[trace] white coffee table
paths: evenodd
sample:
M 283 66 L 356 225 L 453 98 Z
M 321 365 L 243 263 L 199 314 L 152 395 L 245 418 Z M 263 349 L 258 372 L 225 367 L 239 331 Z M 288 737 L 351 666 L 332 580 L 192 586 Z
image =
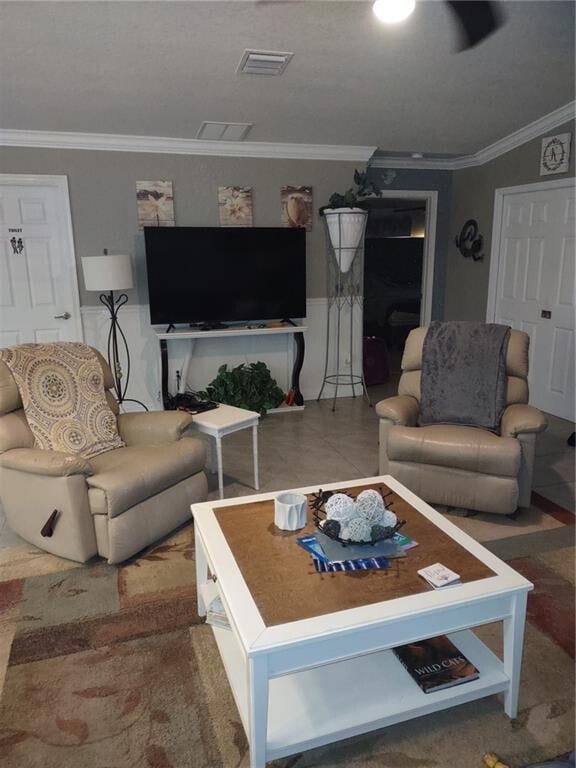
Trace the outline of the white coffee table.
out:
M 198 608 L 201 616 L 214 597 L 220 595 L 232 628 L 212 628 L 249 743 L 251 768 L 262 768 L 271 760 L 498 693 L 504 693 L 504 712 L 512 719 L 517 713 L 527 594 L 532 584 L 389 476 L 321 486 L 325 489 L 345 488 L 383 482 L 399 496 L 398 505 L 410 504 L 411 519 L 432 533 L 430 540 L 442 543 L 449 568 L 455 563 L 449 552 L 460 554 L 462 563 L 471 563 L 469 571 L 490 574 L 447 589 L 434 591 L 423 585 L 419 593 L 387 599 L 387 591 L 398 589 L 398 579 L 409 579 L 412 589 L 420 590 L 410 570 L 427 560 L 425 540 L 393 570 L 369 574 L 364 584 L 381 595 L 383 600 L 325 613 L 326 604 L 342 591 L 352 598 L 359 580 L 335 581 L 350 578 L 345 574 L 317 574 L 301 559 L 296 576 L 300 593 L 306 578 L 319 607 L 305 618 L 277 623 L 262 616 L 300 610 L 292 597 L 294 586 L 279 577 L 282 555 L 294 560 L 295 539 L 274 533 L 272 504 L 260 504 L 276 494 L 264 494 L 226 501 L 191 505 L 195 523 Z M 390 650 L 395 646 L 446 633 L 481 672 L 478 680 L 433 693 L 423 694 Z M 503 620 L 504 651 L 502 661 L 483 644 L 470 628 Z M 254 583 L 253 539 L 245 531 L 258 521 L 263 533 L 254 545 L 261 553 L 272 549 L 279 573 L 272 566 Z M 284 600 L 271 601 L 271 590 L 284 595 Z M 305 494 L 319 490 L 316 486 L 299 490 Z
M 219 493 L 220 499 L 224 499 L 223 476 L 222 445 L 222 437 L 247 428 L 252 428 L 254 479 L 254 489 L 259 490 L 258 451 L 258 426 L 260 417 L 259 413 L 224 404 L 220 404 L 218 408 L 194 415 L 191 427 L 199 432 L 214 437 L 216 450 Z

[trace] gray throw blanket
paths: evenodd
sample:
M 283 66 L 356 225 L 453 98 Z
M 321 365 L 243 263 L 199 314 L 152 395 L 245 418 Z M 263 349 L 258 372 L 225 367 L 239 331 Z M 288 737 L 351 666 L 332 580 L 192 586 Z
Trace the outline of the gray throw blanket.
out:
M 423 425 L 437 423 L 451 423 L 478 427 L 498 432 L 502 413 L 506 405 L 506 356 L 510 331 L 509 326 L 471 322 L 442 322 L 434 321 L 430 325 L 424 342 L 422 360 L 420 414 L 419 423 Z

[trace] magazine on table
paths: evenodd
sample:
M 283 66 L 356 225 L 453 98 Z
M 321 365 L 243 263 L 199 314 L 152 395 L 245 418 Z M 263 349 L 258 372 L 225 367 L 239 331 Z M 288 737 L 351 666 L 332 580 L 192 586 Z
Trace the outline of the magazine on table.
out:
M 312 556 L 313 564 L 317 572 L 329 572 L 379 569 L 388 568 L 390 558 L 404 557 L 407 551 L 418 544 L 409 537 L 404 535 L 396 534 L 389 540 L 382 541 L 370 546 L 364 545 L 348 545 L 344 547 L 338 542 L 319 532 L 304 536 L 297 539 L 297 543 Z
M 316 572 L 329 572 L 354 571 L 380 569 L 384 569 L 388 567 L 389 563 L 388 558 L 380 557 L 356 559 L 354 560 L 346 560 L 331 562 L 325 560 L 321 560 L 315 557 L 312 558 Z
M 229 629 L 230 627 L 229 621 L 223 604 L 220 597 L 215 597 L 207 608 L 206 617 L 206 622 L 209 624 Z
M 348 560 L 383 557 L 392 558 L 404 557 L 409 549 L 417 544 L 407 536 L 395 536 L 369 545 L 365 544 L 349 544 L 345 546 L 319 531 L 315 535 L 316 539 L 329 562 L 337 562 Z

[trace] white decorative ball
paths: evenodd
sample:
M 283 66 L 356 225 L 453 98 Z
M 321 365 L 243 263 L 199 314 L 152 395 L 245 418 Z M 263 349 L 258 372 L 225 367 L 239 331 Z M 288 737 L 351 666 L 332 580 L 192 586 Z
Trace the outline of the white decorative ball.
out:
M 327 518 L 340 521 L 341 522 L 347 520 L 355 514 L 355 505 L 353 500 L 345 494 L 337 493 L 329 498 L 325 506 Z
M 394 527 L 397 523 L 397 516 L 390 510 L 386 509 L 383 515 L 383 518 L 381 524 L 385 527 Z
M 356 509 L 358 514 L 373 525 L 382 522 L 385 510 L 384 502 L 381 495 L 375 490 L 368 489 L 361 492 L 356 499 Z
M 356 517 L 348 521 L 347 525 L 348 537 L 350 540 L 358 542 L 367 542 L 371 540 L 371 525 L 364 517 Z

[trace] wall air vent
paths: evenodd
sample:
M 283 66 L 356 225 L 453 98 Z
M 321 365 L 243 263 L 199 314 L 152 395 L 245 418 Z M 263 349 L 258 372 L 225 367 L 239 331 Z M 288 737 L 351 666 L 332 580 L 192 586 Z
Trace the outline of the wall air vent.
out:
M 238 67 L 237 72 L 240 74 L 265 75 L 281 75 L 285 69 L 294 54 L 290 52 L 286 52 L 255 50 L 250 50 L 245 50 Z
M 201 126 L 196 137 L 198 139 L 213 141 L 241 141 L 245 139 L 248 133 L 253 126 L 253 123 L 233 123 L 227 122 L 205 121 Z

